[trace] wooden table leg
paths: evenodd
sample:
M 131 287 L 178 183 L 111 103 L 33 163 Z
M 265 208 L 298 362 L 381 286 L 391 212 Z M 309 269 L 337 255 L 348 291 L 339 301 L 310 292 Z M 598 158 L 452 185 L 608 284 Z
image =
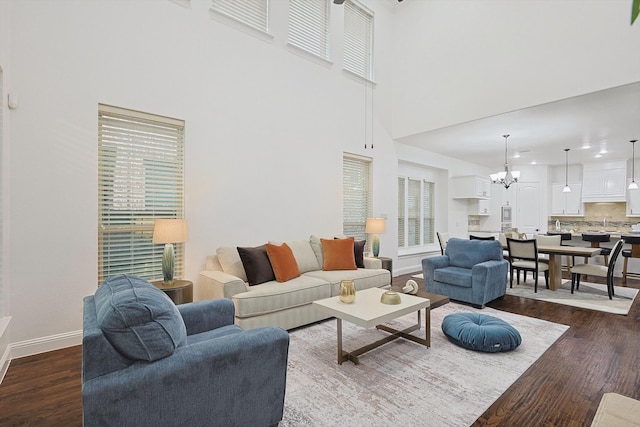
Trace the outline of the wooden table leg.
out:
M 556 290 L 560 288 L 562 283 L 562 276 L 561 255 L 549 254 L 549 286 L 550 290 Z

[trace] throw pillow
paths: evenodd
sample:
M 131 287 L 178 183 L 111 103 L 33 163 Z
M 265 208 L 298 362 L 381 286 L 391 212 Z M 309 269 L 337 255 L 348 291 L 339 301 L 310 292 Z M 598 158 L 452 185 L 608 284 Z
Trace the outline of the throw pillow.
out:
M 266 245 L 267 252 L 275 277 L 278 282 L 284 282 L 300 276 L 301 274 L 292 251 L 290 247 L 285 243 L 279 246 L 268 243 Z
M 221 247 L 216 250 L 217 257 L 218 255 L 218 260 L 224 272 L 232 275 L 241 279 L 246 282 L 247 280 L 246 273 L 244 269 L 243 265 L 236 247 Z
M 364 263 L 364 248 L 366 244 L 366 240 L 356 241 L 354 239 L 354 254 L 356 266 L 359 268 L 365 268 Z M 336 239 L 340 239 L 337 237 L 333 238 Z
M 275 280 L 275 276 L 267 253 L 266 246 L 263 245 L 258 247 L 237 247 L 237 249 L 246 273 L 248 282 L 250 286 L 259 284 Z
M 165 293 L 142 278 L 132 275 L 118 275 L 111 277 L 101 284 L 94 294 L 97 322 L 105 337 L 118 352 L 131 360 L 155 361 L 171 355 L 176 348 L 186 343 L 187 333 L 183 319 L 176 306 Z
M 301 240 L 295 240 L 286 242 L 291 249 L 301 274 L 302 273 L 312 271 L 316 271 L 321 269 L 313 249 L 309 241 Z M 278 241 L 269 241 L 270 244 L 276 245 L 280 245 L 284 242 Z
M 355 261 L 354 250 L 354 237 L 349 237 L 351 238 L 329 240 L 325 239 L 321 239 L 323 255 L 323 270 L 356 270 L 357 268 Z

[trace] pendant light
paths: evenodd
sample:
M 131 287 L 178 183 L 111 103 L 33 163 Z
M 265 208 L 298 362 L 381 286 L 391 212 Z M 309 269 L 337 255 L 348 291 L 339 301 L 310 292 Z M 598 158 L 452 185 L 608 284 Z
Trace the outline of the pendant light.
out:
M 635 142 L 637 142 L 637 140 L 631 140 L 632 146 L 632 180 L 628 187 L 629 190 L 634 190 L 638 189 L 638 185 L 635 181 Z
M 511 171 L 508 163 L 507 156 L 507 139 L 511 135 L 507 134 L 502 136 L 505 138 L 505 154 L 504 171 L 498 172 L 494 174 L 490 174 L 491 182 L 501 184 L 507 189 L 508 189 L 512 183 L 517 183 L 520 176 L 520 171 Z
M 571 189 L 568 184 L 568 153 L 570 149 L 569 148 L 565 148 L 564 150 L 566 154 L 565 177 L 565 185 L 563 189 L 563 193 L 567 193 L 571 192 Z

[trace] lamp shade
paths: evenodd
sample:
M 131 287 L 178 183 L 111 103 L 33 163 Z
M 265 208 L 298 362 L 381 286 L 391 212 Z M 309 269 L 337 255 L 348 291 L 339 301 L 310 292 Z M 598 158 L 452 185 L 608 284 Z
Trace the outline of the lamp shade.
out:
M 384 218 L 367 218 L 365 226 L 365 232 L 368 233 L 378 234 L 386 232 L 386 224 Z
M 182 243 L 187 241 L 188 237 L 188 230 L 187 221 L 184 219 L 156 219 L 154 228 L 153 241 L 154 244 L 165 243 Z

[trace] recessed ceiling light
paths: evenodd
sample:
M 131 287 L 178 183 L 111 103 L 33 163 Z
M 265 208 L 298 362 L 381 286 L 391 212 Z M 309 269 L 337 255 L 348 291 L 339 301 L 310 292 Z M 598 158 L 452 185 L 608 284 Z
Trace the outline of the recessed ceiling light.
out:
M 584 143 L 581 148 L 584 149 L 590 149 L 591 147 L 589 143 Z
M 608 152 L 606 148 L 602 148 L 599 152 L 599 154 L 607 154 L 607 152 Z
M 521 157 L 519 152 L 516 151 L 513 156 L 513 158 L 519 158 Z
M 531 163 L 531 165 L 535 165 L 538 163 L 534 160 L 532 160 Z
M 599 153 L 598 153 L 593 157 L 598 158 L 602 157 L 603 156 Z

